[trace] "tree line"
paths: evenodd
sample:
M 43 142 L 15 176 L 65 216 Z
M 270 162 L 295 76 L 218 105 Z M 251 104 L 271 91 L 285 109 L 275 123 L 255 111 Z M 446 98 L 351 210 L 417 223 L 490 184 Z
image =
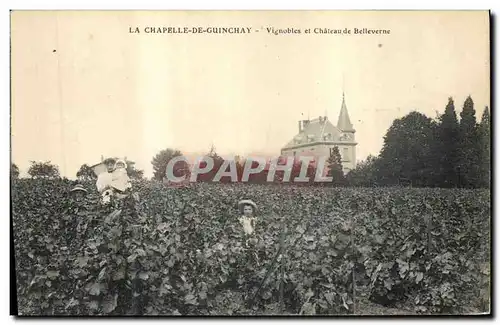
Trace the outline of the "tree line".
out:
M 337 146 L 333 148 L 331 155 L 327 161 L 328 176 L 333 178 L 330 184 L 318 183 L 323 186 L 391 186 L 483 188 L 491 186 L 491 148 L 490 115 L 488 107 L 484 108 L 481 121 L 477 122 L 473 99 L 469 96 L 464 103 L 458 119 L 453 98 L 449 98 L 443 114 L 433 119 L 421 113 L 414 111 L 401 118 L 394 120 L 384 137 L 384 143 L 379 156 L 369 156 L 346 175 L 342 172 L 341 156 Z M 168 148 L 159 152 L 152 158 L 153 180 L 165 181 L 167 163 L 175 157 L 184 155 L 180 150 Z M 27 174 L 34 178 L 59 178 L 59 167 L 49 162 L 32 162 Z M 196 181 L 201 182 L 213 182 L 214 178 L 224 161 L 213 145 L 205 156 L 213 159 L 214 167 L 207 173 L 198 175 Z M 179 161 L 174 166 L 174 175 L 178 177 L 190 177 L 190 167 L 185 161 Z M 79 179 L 93 179 L 97 177 L 89 165 L 84 163 L 76 174 Z M 250 176 L 248 182 L 268 184 L 268 168 Z M 140 179 L 144 177 L 144 172 L 135 167 L 135 162 L 127 160 L 127 171 L 131 178 Z M 292 183 L 299 176 L 302 166 L 300 161 L 296 161 L 291 168 L 289 182 Z M 319 185 L 313 181 L 316 170 L 314 164 L 308 164 L 306 175 L 310 179 L 310 183 L 299 183 L 303 185 Z M 234 157 L 238 180 L 241 181 L 244 168 L 241 157 Z M 272 182 L 282 183 L 285 171 L 276 171 Z M 19 177 L 19 169 L 12 163 L 11 177 L 15 178 Z M 225 176 L 220 179 L 221 183 L 233 182 L 229 176 Z M 201 162 L 200 167 L 204 168 L 207 162 Z M 253 161 L 252 168 L 256 168 L 258 163 Z
M 59 168 L 56 164 L 54 164 L 50 161 L 30 161 L 30 166 L 28 169 L 27 174 L 32 178 L 43 178 L 50 179 L 61 178 Z M 96 180 L 97 176 L 94 171 L 91 165 L 87 164 L 83 164 L 76 173 L 76 177 L 81 180 Z M 142 179 L 144 176 L 144 171 L 136 168 L 135 166 L 135 162 L 127 159 L 126 161 L 127 167 L 127 172 L 129 176 L 134 179 Z M 20 171 L 18 167 L 15 163 L 11 163 L 11 179 L 19 178 L 20 174 Z
M 435 119 L 430 118 L 419 112 L 412 112 L 401 118 L 394 121 L 384 137 L 383 147 L 378 157 L 370 156 L 347 176 L 349 184 L 356 186 L 375 186 L 408 185 L 420 187 L 467 188 L 489 188 L 491 183 L 491 149 L 490 114 L 489 109 L 485 106 L 480 123 L 477 122 L 473 99 L 469 95 L 464 103 L 458 120 L 453 98 L 449 98 L 444 113 Z
M 229 171 L 230 164 L 234 164 L 236 171 L 236 177 L 238 182 L 242 182 L 246 160 L 242 157 L 236 156 L 229 160 L 218 155 L 213 145 L 205 156 L 211 158 L 213 162 L 213 166 L 210 171 L 202 174 L 198 174 L 196 178 L 196 182 L 210 182 L 229 183 L 234 181 L 231 176 L 222 176 L 219 180 L 216 176 L 219 171 Z M 169 148 L 161 151 L 152 159 L 153 171 L 153 179 L 161 181 L 166 179 L 166 169 L 169 161 L 175 157 L 183 155 L 181 151 Z M 331 177 L 335 181 L 331 184 L 345 184 L 345 179 L 342 171 L 341 158 L 338 148 L 334 148 L 331 155 L 326 162 L 327 170 L 326 176 Z M 268 182 L 270 162 L 273 159 L 268 159 L 265 166 L 261 166 L 262 170 L 260 172 L 250 174 L 247 182 L 264 184 L 275 183 L 285 183 L 285 171 L 281 170 L 277 170 L 271 178 L 271 182 Z M 299 182 L 295 180 L 301 176 L 302 163 L 296 159 L 290 169 L 290 175 L 287 182 L 296 184 L 309 185 L 314 184 L 314 180 L 316 173 L 316 166 L 312 163 L 308 164 L 306 171 L 306 177 L 309 178 L 309 182 Z M 181 177 L 190 178 L 191 174 L 190 166 L 185 161 L 179 161 L 173 167 L 173 174 L 177 177 Z M 277 165 L 286 165 L 286 157 L 276 157 Z M 253 170 L 259 168 L 260 163 L 256 161 L 252 161 L 250 166 Z M 199 164 L 199 169 L 204 169 L 207 165 L 207 161 L 203 160 Z M 226 161 L 226 169 L 221 168 Z
M 490 115 L 488 107 L 485 107 L 480 121 L 478 124 L 473 99 L 469 95 L 464 103 L 458 119 L 453 98 L 449 97 L 443 114 L 433 119 L 421 113 L 414 111 L 399 119 L 395 119 L 385 135 L 383 147 L 378 156 L 369 156 L 345 176 L 342 171 L 341 155 L 337 147 L 333 148 L 331 155 L 327 160 L 328 176 L 333 178 L 331 184 L 315 183 L 313 181 L 316 170 L 312 164 L 308 166 L 306 175 L 311 181 L 307 185 L 358 186 L 368 187 L 381 186 L 398 186 L 460 188 L 489 188 L 491 183 L 491 146 Z M 179 150 L 165 149 L 153 157 L 154 179 L 160 180 L 164 179 L 166 166 L 173 157 L 183 155 Z M 213 159 L 214 167 L 211 172 L 198 176 L 197 181 L 211 182 L 223 161 L 212 146 L 207 155 Z M 267 183 L 267 169 L 250 176 L 249 183 Z M 290 184 L 300 175 L 301 163 L 297 161 L 291 169 Z M 173 172 L 175 176 L 187 175 L 189 168 L 185 164 Z M 241 160 L 235 157 L 238 178 L 240 182 L 243 171 Z M 284 172 L 279 170 L 274 177 L 274 182 L 282 182 Z M 220 182 L 231 182 L 231 177 L 221 177 Z M 257 167 L 255 162 L 252 168 Z

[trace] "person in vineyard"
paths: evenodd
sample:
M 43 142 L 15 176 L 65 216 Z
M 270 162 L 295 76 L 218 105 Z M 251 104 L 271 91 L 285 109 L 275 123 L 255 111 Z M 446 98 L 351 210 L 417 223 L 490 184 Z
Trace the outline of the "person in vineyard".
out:
M 107 171 L 100 174 L 98 177 L 96 184 L 98 190 L 101 195 L 102 204 L 106 204 L 110 203 L 112 198 L 123 199 L 129 196 L 132 186 L 126 170 L 127 166 L 124 160 L 120 159 L 116 161 L 111 158 L 104 161 L 107 167 Z M 132 195 L 133 199 L 138 200 L 136 195 Z
M 107 203 L 110 201 L 112 194 L 112 189 L 111 185 L 113 176 L 113 172 L 115 168 L 115 161 L 113 158 L 109 158 L 104 161 L 108 170 L 99 174 L 96 182 L 96 186 L 99 193 L 101 194 L 103 203 Z
M 82 185 L 77 183 L 70 191 L 68 198 L 64 203 L 64 207 L 61 212 L 60 226 L 61 234 L 65 239 L 67 247 L 75 247 L 79 245 L 81 238 L 84 234 L 88 226 L 92 221 L 92 213 L 89 212 L 92 208 L 92 204 L 89 204 L 91 199 L 87 190 Z
M 242 281 L 240 289 L 246 292 L 258 284 L 257 272 L 260 266 L 259 259 L 259 245 L 260 229 L 256 227 L 257 221 L 257 204 L 251 200 L 242 200 L 238 202 L 238 208 L 241 216 L 238 219 L 238 227 L 236 227 L 235 237 L 241 240 L 242 255 L 238 259 L 241 267 L 239 276 Z
M 257 205 L 253 201 L 249 200 L 242 200 L 238 202 L 238 207 L 240 211 L 241 215 L 239 221 L 242 227 L 244 235 L 245 241 L 245 246 L 249 247 L 247 243 L 256 244 L 256 238 L 253 236 L 255 229 L 256 220 L 255 213 L 257 209 Z
M 79 202 L 80 201 L 86 196 L 88 192 L 81 184 L 77 184 L 72 188 L 70 192 L 75 200 Z
M 120 199 L 121 199 L 127 196 L 126 192 L 131 189 L 132 186 L 128 175 L 126 170 L 127 166 L 125 161 L 120 159 L 116 163 L 114 167 L 114 171 L 112 173 L 111 181 L 111 185 L 115 192 L 115 196 Z

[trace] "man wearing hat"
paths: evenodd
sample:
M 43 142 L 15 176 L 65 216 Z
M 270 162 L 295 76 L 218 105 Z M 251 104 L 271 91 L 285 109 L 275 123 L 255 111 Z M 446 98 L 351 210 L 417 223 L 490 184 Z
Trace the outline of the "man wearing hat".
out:
M 76 200 L 77 201 L 81 201 L 83 197 L 85 197 L 88 192 L 81 184 L 76 184 L 70 192 L 72 195 Z
M 88 216 L 88 205 L 86 205 L 84 200 L 88 193 L 88 191 L 80 184 L 76 184 L 70 191 L 70 199 L 67 201 L 65 209 L 62 214 L 62 235 L 65 239 L 68 247 L 77 244 L 76 238 L 82 235 L 87 228 L 88 218 L 79 218 L 82 216 Z

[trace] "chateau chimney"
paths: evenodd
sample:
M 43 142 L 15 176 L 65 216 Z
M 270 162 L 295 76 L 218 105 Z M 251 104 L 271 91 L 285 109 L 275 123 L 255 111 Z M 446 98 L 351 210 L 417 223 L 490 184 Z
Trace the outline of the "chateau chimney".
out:
M 301 121 L 298 121 L 299 131 L 299 133 L 302 132 L 302 125 Z

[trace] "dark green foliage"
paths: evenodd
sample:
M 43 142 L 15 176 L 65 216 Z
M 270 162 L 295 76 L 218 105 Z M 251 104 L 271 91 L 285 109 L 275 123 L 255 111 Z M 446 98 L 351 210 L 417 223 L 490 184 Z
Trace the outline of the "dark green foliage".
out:
M 342 158 L 340 154 L 339 150 L 337 146 L 332 148 L 331 154 L 327 160 L 328 172 L 327 176 L 333 178 L 331 183 L 335 186 L 340 186 L 345 184 L 345 179 L 343 171 L 342 162 Z
M 84 180 L 92 180 L 97 179 L 97 175 L 94 172 L 92 168 L 88 165 L 87 164 L 83 164 L 78 171 L 76 175 L 79 179 Z
M 212 145 L 209 151 L 205 156 L 211 158 L 213 161 L 213 168 L 206 173 L 198 175 L 197 180 L 203 182 L 213 182 L 216 175 L 220 168 L 224 162 L 224 158 L 223 158 L 217 154 L 216 149 L 214 145 Z M 227 176 L 223 176 L 225 177 L 221 177 L 219 181 L 223 183 L 227 182 L 231 182 L 231 178 Z M 200 168 L 205 168 L 208 164 L 204 161 L 200 163 Z M 229 166 L 228 166 L 225 171 L 229 171 Z
M 361 162 L 356 165 L 356 168 L 349 172 L 346 176 L 346 180 L 348 184 L 352 186 L 371 187 L 377 185 L 377 178 L 380 173 L 378 170 L 379 159 L 375 156 L 369 155 L 366 160 Z
M 137 169 L 135 166 L 136 163 L 133 161 L 127 159 L 126 161 L 127 167 L 127 172 L 128 176 L 132 179 L 142 179 L 144 176 L 144 171 L 142 170 Z
M 465 313 L 472 307 L 481 308 L 484 299 L 489 299 L 484 290 L 488 290 L 488 284 L 484 286 L 484 280 L 489 277 L 489 238 L 490 231 L 489 224 L 489 192 L 483 191 L 414 189 L 402 191 L 400 196 L 389 196 L 374 200 L 372 209 L 362 218 L 358 219 L 364 226 L 359 228 L 359 241 L 371 243 L 362 249 L 362 262 L 367 274 L 372 299 L 379 303 L 390 305 L 403 301 L 422 307 L 429 311 L 444 312 L 448 313 L 460 310 Z M 377 210 L 381 218 L 367 218 Z M 483 202 L 479 207 L 474 200 L 479 200 Z M 481 299 L 472 299 L 480 295 Z
M 69 194 L 72 184 L 65 180 L 21 179 L 12 187 L 12 208 L 19 312 L 23 315 L 134 315 L 259 315 L 275 313 L 301 314 L 343 314 L 364 313 L 364 309 L 355 309 L 355 303 L 366 297 L 387 305 L 406 302 L 417 313 L 489 312 L 489 278 L 490 196 L 486 190 L 346 189 L 268 185 L 232 184 L 221 185 L 197 183 L 181 189 L 169 188 L 158 182 L 134 181 L 133 185 L 141 198 L 141 202 L 126 201 L 117 209 L 98 206 L 98 193 L 91 191 L 83 201 L 76 201 Z M 280 311 L 277 272 L 273 272 L 252 306 L 244 304 L 257 289 L 278 249 L 282 220 L 286 220 L 286 250 L 283 258 L 285 310 Z M 240 198 L 251 198 L 259 205 L 257 243 L 246 248 L 243 241 L 236 203 Z M 84 184 L 85 188 L 92 188 L 92 183 Z
M 436 175 L 437 158 L 433 153 L 434 136 L 436 132 L 436 123 L 429 118 L 422 114 L 417 112 L 412 112 L 402 118 L 395 120 L 384 138 L 384 144 L 380 156 L 380 161 L 379 178 L 381 183 L 387 185 L 398 185 L 402 179 L 410 181 L 412 186 L 433 186 L 435 181 Z
M 31 166 L 29 167 L 28 174 L 33 178 L 59 178 L 60 176 L 59 170 L 57 166 L 53 164 L 49 161 L 45 162 L 41 162 L 31 161 Z
M 10 168 L 11 174 L 10 172 L 11 176 L 11 179 L 15 179 L 19 178 L 20 173 L 19 169 L 17 165 L 13 163 L 11 163 L 11 170 Z
M 164 180 L 166 173 L 166 169 L 168 164 L 171 159 L 178 156 L 182 156 L 182 154 L 179 150 L 171 149 L 169 148 L 161 151 L 152 159 L 153 171 L 153 178 L 160 181 Z M 175 164 L 173 171 L 175 177 L 179 177 L 186 174 L 188 168 L 187 163 L 180 161 Z
M 478 135 L 478 130 L 475 113 L 474 104 L 472 98 L 469 96 L 465 101 L 461 114 L 460 127 L 459 126 L 460 134 L 459 139 L 460 157 L 458 166 L 460 187 L 473 188 L 478 186 L 480 182 L 481 171 L 480 164 L 480 141 Z
M 420 187 L 470 188 L 489 187 L 491 175 L 490 149 L 491 145 L 490 136 L 490 118 L 487 108 L 479 126 L 476 121 L 473 99 L 469 96 L 465 101 L 460 115 L 461 119 L 458 123 L 453 99 L 449 98 L 444 113 L 435 121 L 418 112 L 412 112 L 401 118 L 394 121 L 384 137 L 384 144 L 379 157 L 369 162 L 362 163 L 349 174 L 348 181 L 351 186 L 398 185 Z
M 442 187 L 456 187 L 459 185 L 458 170 L 460 156 L 459 137 L 459 126 L 454 106 L 454 101 L 450 96 L 444 114 L 440 116 L 440 122 L 435 142 L 435 155 L 439 157 L 439 176 L 437 180 L 438 185 Z
M 481 122 L 478 128 L 479 146 L 480 152 L 479 156 L 481 169 L 480 172 L 480 187 L 490 187 L 491 183 L 491 137 L 490 116 L 488 107 L 486 107 L 483 113 L 482 117 Z

